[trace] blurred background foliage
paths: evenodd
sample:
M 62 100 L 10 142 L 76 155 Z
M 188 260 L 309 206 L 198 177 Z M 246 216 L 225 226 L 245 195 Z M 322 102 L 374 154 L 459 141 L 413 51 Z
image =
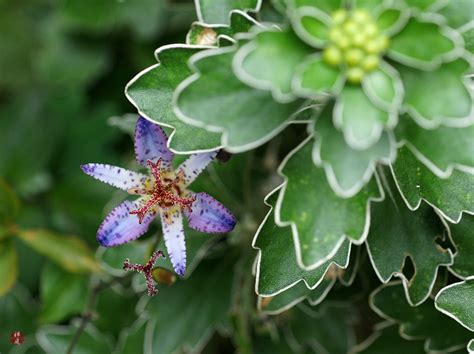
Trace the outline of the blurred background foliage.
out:
M 123 113 L 133 111 L 123 93 L 125 84 L 139 71 L 155 63 L 154 50 L 167 43 L 184 43 L 187 29 L 196 18 L 193 1 L 139 0 L 0 0 L 0 353 L 66 353 L 73 342 L 77 353 L 169 353 L 174 352 L 239 353 L 345 353 L 357 341 L 366 337 L 378 317 L 369 310 L 365 299 L 378 282 L 362 251 L 360 262 L 361 271 L 350 291 L 338 282 L 322 306 L 299 306 L 274 317 L 256 311 L 253 270 L 256 252 L 251 246 L 253 234 L 269 209 L 262 202 L 264 196 L 281 182 L 275 172 L 280 161 L 305 134 L 304 127 L 294 125 L 270 143 L 254 151 L 234 156 L 226 163 L 214 163 L 194 185 L 192 190 L 209 192 L 238 215 L 239 224 L 229 236 L 210 236 L 187 230 L 188 262 L 187 280 L 175 280 L 168 260 L 160 260 L 154 275 L 158 282 L 159 294 L 151 299 L 146 296 L 143 276 L 122 272 L 124 258 L 142 264 L 155 247 L 165 249 L 156 227 L 143 240 L 106 251 L 97 247 L 94 233 L 108 210 L 127 196 L 81 173 L 79 166 L 90 161 L 133 167 L 132 135 L 136 115 Z M 14 348 L 9 342 L 9 334 L 17 329 L 25 333 L 25 344 Z M 380 341 L 393 334 L 390 327 Z M 305 299 L 293 293 L 292 298 Z

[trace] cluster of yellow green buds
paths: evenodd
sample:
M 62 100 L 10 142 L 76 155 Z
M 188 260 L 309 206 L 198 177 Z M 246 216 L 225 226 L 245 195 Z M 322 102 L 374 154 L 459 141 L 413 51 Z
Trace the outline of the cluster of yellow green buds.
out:
M 324 60 L 329 64 L 333 66 L 341 66 L 346 68 L 346 74 L 348 82 L 356 84 L 360 83 L 365 74 L 378 68 L 381 56 L 388 46 L 389 40 L 387 36 L 379 32 L 378 26 L 368 11 L 359 9 L 349 10 L 339 9 L 332 14 L 332 24 L 329 34 L 329 42 L 324 50 L 323 55 Z

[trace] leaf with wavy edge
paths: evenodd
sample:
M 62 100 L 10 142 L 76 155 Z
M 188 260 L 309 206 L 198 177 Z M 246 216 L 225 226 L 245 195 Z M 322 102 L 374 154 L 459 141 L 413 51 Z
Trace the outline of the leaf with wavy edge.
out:
M 371 308 L 380 316 L 385 319 L 399 323 L 399 331 L 402 337 L 410 340 L 417 339 L 425 339 L 425 350 L 430 351 L 443 352 L 454 351 L 465 347 L 472 335 L 471 333 L 453 320 L 437 311 L 434 305 L 433 300 L 429 299 L 424 303 L 416 307 L 412 307 L 405 299 L 403 287 L 400 282 L 392 282 L 378 288 L 370 295 L 369 302 Z
M 454 168 L 474 174 L 474 155 L 472 152 L 474 148 L 473 138 L 474 134 L 474 125 L 461 128 L 442 126 L 435 129 L 424 129 L 417 124 L 406 114 L 400 121 L 395 130 L 396 138 L 400 145 L 406 144 L 415 156 L 434 173 L 441 178 L 448 178 L 453 172 Z
M 300 267 L 306 270 L 312 270 L 320 266 L 335 255 L 346 239 L 356 244 L 364 243 L 370 223 L 369 204 L 371 200 L 383 200 L 383 192 L 377 178 L 372 179 L 358 194 L 351 198 L 344 199 L 337 196 L 333 191 L 327 181 L 324 169 L 313 164 L 312 157 L 312 137 L 308 137 L 286 157 L 279 168 L 279 173 L 285 180 L 276 205 L 275 219 L 278 226 L 291 226 L 295 245 L 297 262 Z
M 391 132 L 383 132 L 381 138 L 373 145 L 365 150 L 354 150 L 347 144 L 342 133 L 333 126 L 331 118 L 333 107 L 333 103 L 327 103 L 321 112 L 315 112 L 314 116 L 318 115 L 314 122 L 309 128 L 315 135 L 315 142 L 312 154 L 313 160 L 316 165 L 324 167 L 327 179 L 334 192 L 342 198 L 350 198 L 357 194 L 372 178 L 375 171 L 376 163 L 389 164 L 395 160 L 397 150 L 394 137 Z
M 454 262 L 450 269 L 455 275 L 464 279 L 474 274 L 474 231 L 474 215 L 464 214 L 459 223 L 450 226 L 452 240 L 457 250 L 455 255 Z
M 175 112 L 179 119 L 189 124 L 204 128 L 210 131 L 223 133 L 221 137 L 221 144 L 230 152 L 236 153 L 252 149 L 265 143 L 286 127 L 287 123 L 302 104 L 302 101 L 297 100 L 289 104 L 280 104 L 274 101 L 270 93 L 265 91 L 255 89 L 245 85 L 234 76 L 231 66 L 236 47 L 227 47 L 216 49 L 211 49 L 194 55 L 190 60 L 190 64 L 196 73 L 180 84 L 176 90 L 174 98 Z
M 259 11 L 263 0 L 195 0 L 195 4 L 198 20 L 203 23 L 208 24 L 214 24 L 229 25 L 229 13 L 233 10 L 239 9 L 238 10 L 255 12 Z
M 453 256 L 450 250 L 443 249 L 436 243 L 436 239 L 444 236 L 449 230 L 444 220 L 426 203 L 422 203 L 419 208 L 413 211 L 408 208 L 397 191 L 395 183 L 385 169 L 380 171 L 380 176 L 383 182 L 385 191 L 387 196 L 383 202 L 371 204 L 371 214 L 372 220 L 366 244 L 372 264 L 377 275 L 382 282 L 386 283 L 394 276 L 402 279 L 408 301 L 415 307 L 425 301 L 430 294 L 436 278 L 438 268 L 443 265 L 447 266 L 452 264 Z M 403 269 L 408 256 L 411 260 L 415 270 L 410 280 L 404 275 Z
M 194 54 L 208 47 L 184 45 L 168 45 L 158 49 L 155 54 L 159 63 L 148 68 L 136 75 L 126 86 L 125 93 L 128 99 L 137 109 L 142 116 L 156 123 L 174 129 L 168 140 L 168 147 L 175 152 L 184 153 L 212 150 L 220 147 L 219 140 L 219 135 L 184 123 L 178 119 L 173 111 L 172 100 L 174 91 L 181 82 L 193 73 L 188 66 L 188 60 Z
M 464 281 L 447 286 L 440 290 L 435 299 L 435 303 L 436 309 L 455 320 L 470 331 L 474 333 L 474 308 L 473 304 L 474 294 L 474 275 L 469 277 Z
M 472 187 L 474 184 L 474 175 L 457 170 L 454 170 L 449 178 L 445 179 L 441 179 L 417 159 L 413 153 L 404 145 L 398 151 L 398 156 L 395 162 L 391 167 L 396 185 L 408 207 L 412 210 L 417 210 L 421 202 L 424 201 L 431 205 L 445 217 L 449 221 L 455 223 L 459 222 L 463 213 L 474 214 L 474 191 Z

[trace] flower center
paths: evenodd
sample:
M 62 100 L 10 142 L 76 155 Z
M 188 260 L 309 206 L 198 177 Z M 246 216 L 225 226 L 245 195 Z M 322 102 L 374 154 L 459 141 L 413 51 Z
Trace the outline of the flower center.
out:
M 183 177 L 181 173 L 176 176 L 166 176 L 164 172 L 160 169 L 161 163 L 161 158 L 155 163 L 149 159 L 147 163 L 155 180 L 153 188 L 150 190 L 133 190 L 133 194 L 139 194 L 149 196 L 145 204 L 141 207 L 130 212 L 130 214 L 134 214 L 138 216 L 140 224 L 148 212 L 156 213 L 156 206 L 157 206 L 163 209 L 178 206 L 182 209 L 188 209 L 188 211 L 192 211 L 192 205 L 195 200 L 194 196 L 190 198 L 182 197 L 184 191 L 182 187 Z
M 326 62 L 332 66 L 342 66 L 347 69 L 346 73 L 348 81 L 355 84 L 360 83 L 365 74 L 375 70 L 379 67 L 381 57 L 388 46 L 389 40 L 387 36 L 379 32 L 379 28 L 369 12 L 361 9 L 355 9 L 351 11 L 340 9 L 332 13 L 332 24 L 329 35 L 329 43 L 323 52 L 323 57 Z

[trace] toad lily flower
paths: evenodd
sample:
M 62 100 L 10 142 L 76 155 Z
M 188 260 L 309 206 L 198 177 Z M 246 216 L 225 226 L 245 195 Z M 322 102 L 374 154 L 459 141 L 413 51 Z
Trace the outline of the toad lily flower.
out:
M 100 226 L 97 233 L 97 240 L 102 246 L 109 247 L 116 246 L 136 239 L 145 233 L 154 219 L 159 216 L 161 220 L 164 238 L 168 253 L 176 273 L 183 276 L 186 268 L 186 255 L 185 238 L 183 228 L 183 214 L 188 218 L 189 226 L 196 230 L 208 233 L 223 233 L 231 231 L 236 223 L 234 216 L 222 204 L 206 193 L 194 193 L 187 188 L 215 157 L 218 152 L 212 152 L 193 154 L 174 171 L 172 164 L 173 154 L 167 147 L 167 138 L 163 130 L 158 126 L 141 117 L 137 120 L 135 135 L 135 148 L 136 158 L 139 164 L 149 169 L 150 175 L 134 172 L 118 167 L 102 164 L 87 164 L 80 167 L 87 174 L 101 181 L 140 197 L 134 201 L 125 201 L 112 210 Z

